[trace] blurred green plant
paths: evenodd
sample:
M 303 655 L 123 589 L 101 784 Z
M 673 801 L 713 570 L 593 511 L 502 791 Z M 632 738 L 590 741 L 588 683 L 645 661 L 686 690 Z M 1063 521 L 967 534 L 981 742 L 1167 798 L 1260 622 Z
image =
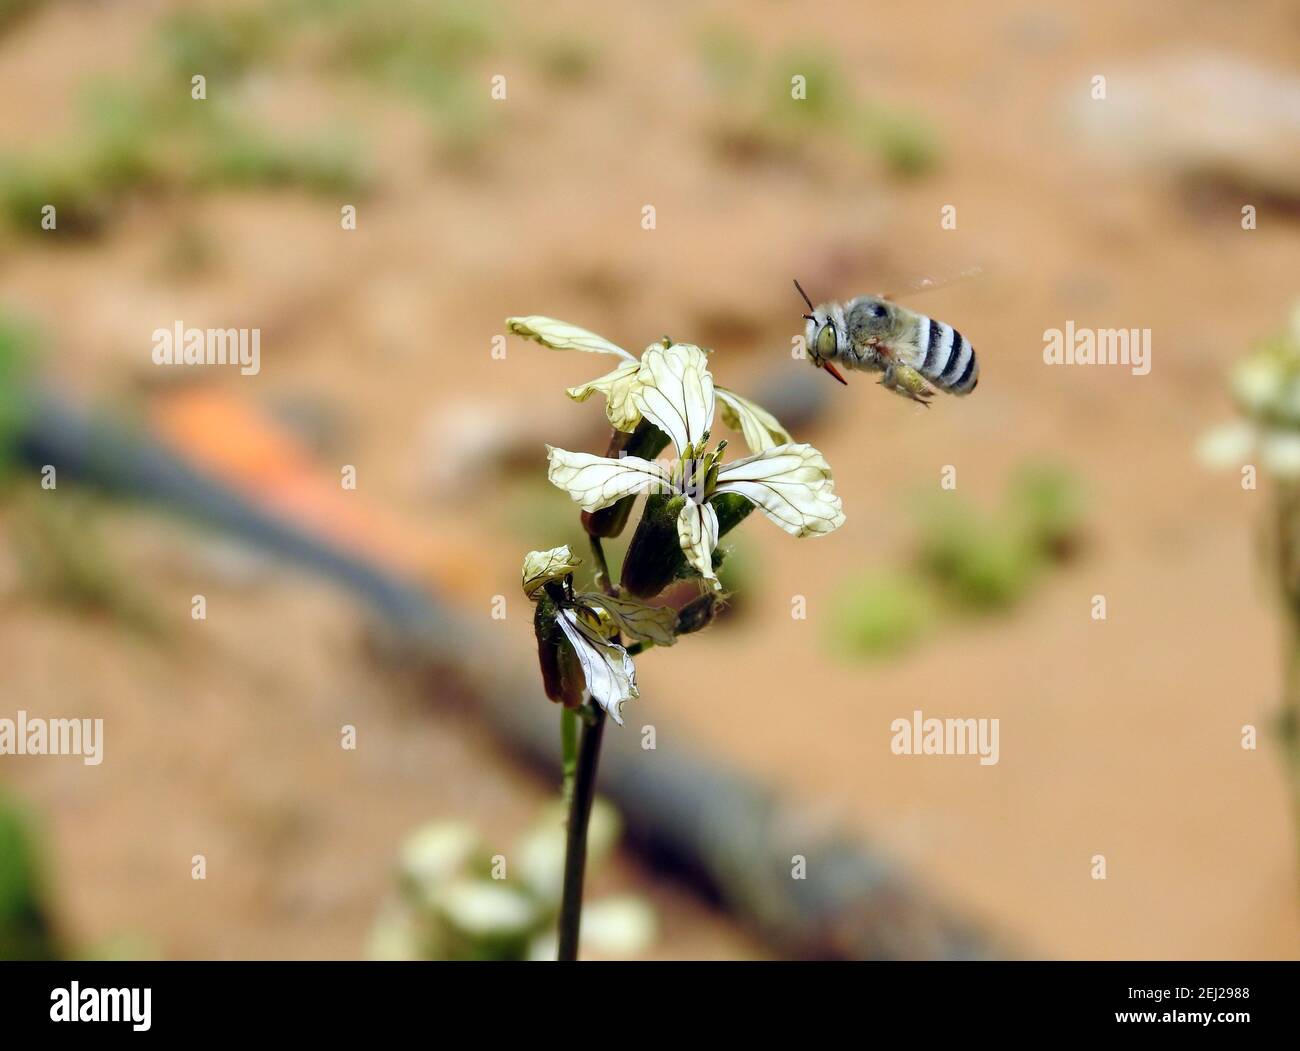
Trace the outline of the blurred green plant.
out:
M 1219 427 L 1202 438 L 1198 454 L 1209 467 L 1234 467 L 1242 471 L 1242 489 L 1253 489 L 1257 485 L 1254 458 L 1272 485 L 1272 503 L 1264 527 L 1263 561 L 1281 600 L 1285 630 L 1283 648 L 1283 697 L 1273 728 L 1292 796 L 1293 825 L 1297 852 L 1300 856 L 1300 304 L 1294 306 L 1288 327 L 1261 342 L 1231 370 L 1230 389 L 1242 420 Z
M 24 17 L 34 12 L 46 4 L 46 0 L 0 0 L 0 34 L 5 33 Z
M 713 26 L 699 34 L 696 48 L 710 81 L 719 92 L 721 104 L 713 119 L 711 136 L 726 153 L 741 158 L 780 156 L 815 164 L 835 155 L 840 143 L 879 159 L 890 174 L 903 179 L 919 176 L 931 171 L 941 161 L 941 150 L 935 133 L 921 118 L 858 98 L 827 51 L 801 48 L 782 53 L 761 67 L 755 59 L 754 44 L 734 29 Z M 794 96 L 796 76 L 801 78 L 799 98 Z
M 16 463 L 17 440 L 30 411 L 28 380 L 37 360 L 41 343 L 39 331 L 33 324 L 19 316 L 0 310 L 0 483 L 8 480 Z
M 248 117 L 229 83 L 205 100 L 191 99 L 188 79 L 198 72 L 210 79 L 233 81 L 278 52 L 288 25 L 284 13 L 303 4 L 282 3 L 265 8 L 178 12 L 161 20 L 155 49 L 130 80 L 95 79 L 85 86 L 79 130 L 70 140 L 35 155 L 0 155 L 0 211 L 16 231 L 40 232 L 43 206 L 51 203 L 57 209 L 57 229 L 65 234 L 92 236 L 102 232 L 118 214 L 128 195 L 224 187 L 298 187 L 320 193 L 360 192 L 369 181 L 361 150 L 351 135 L 335 132 L 325 136 L 285 135 Z
M 282 9 L 285 5 L 272 2 L 259 7 L 233 7 L 222 10 L 181 10 L 164 17 L 158 29 L 158 45 L 171 72 L 183 82 L 199 72 L 211 80 L 224 79 L 245 73 L 259 61 L 264 61 L 274 54 L 282 36 L 285 19 Z
M 842 587 L 835 604 L 834 614 L 836 650 L 857 656 L 878 657 L 895 656 L 914 645 L 922 637 L 931 617 L 929 596 L 909 575 L 878 571 L 859 576 Z
M 1002 516 L 989 520 L 967 504 L 949 496 L 934 502 L 921 517 L 918 556 L 920 566 L 943 597 L 965 608 L 980 610 L 1005 608 L 1021 598 L 1042 565 L 1042 551 L 1024 534 L 1019 532 Z
M 360 191 L 368 180 L 356 144 L 340 139 L 287 139 L 246 121 L 233 104 L 215 99 L 197 102 L 156 87 L 100 80 L 88 86 L 81 128 L 75 140 L 36 158 L 0 157 L 0 207 L 10 225 L 20 232 L 39 233 L 43 207 L 51 203 L 57 210 L 58 231 L 90 237 L 101 233 L 120 212 L 122 203 L 129 195 L 216 187 L 297 186 L 317 192 Z
M 552 82 L 566 86 L 577 86 L 590 82 L 599 67 L 599 52 L 595 46 L 578 37 L 552 36 L 541 41 L 537 47 L 538 63 L 544 75 Z
M 11 797 L 0 793 L 0 960 L 57 960 L 62 956 L 48 908 L 46 874 L 40 860 L 36 835 L 30 818 Z
M 509 854 L 491 855 L 474 829 L 464 822 L 436 822 L 420 828 L 408 838 L 401 851 L 398 898 L 385 907 L 372 932 L 369 951 L 372 958 L 396 960 L 542 960 L 555 956 L 555 924 L 563 881 L 565 845 L 564 808 L 558 804 L 547 808 Z M 615 957 L 637 956 L 654 940 L 655 917 L 650 906 L 639 898 L 625 896 L 592 902 L 583 913 L 583 946 L 594 954 Z M 620 823 L 614 808 L 597 800 L 589 828 L 589 857 L 594 863 L 609 856 L 618 840 Z
M 710 80 L 718 90 L 729 92 L 739 88 L 752 73 L 755 63 L 753 42 L 734 25 L 722 22 L 712 22 L 697 31 L 695 44 L 697 53 Z
M 28 588 L 52 602 L 88 614 L 101 615 L 145 635 L 158 636 L 165 632 L 165 620 L 147 599 L 138 584 L 119 569 L 101 532 L 103 500 L 91 493 L 59 485 L 60 499 L 51 499 L 41 490 L 25 494 L 14 506 L 12 538 Z
M 1021 466 L 1011 479 L 1000 508 L 993 515 L 985 515 L 948 493 L 921 506 L 918 523 L 918 563 L 942 597 L 957 606 L 977 610 L 1005 609 L 1020 599 L 1046 566 L 1072 555 L 1077 545 L 1084 508 L 1083 490 L 1073 474 L 1061 467 L 1044 463 Z
M 945 611 L 960 613 L 987 613 L 1008 609 L 1022 600 L 1046 569 L 1073 556 L 1079 545 L 1086 501 L 1078 478 L 1061 466 L 1041 463 L 1022 465 L 1011 477 L 1000 506 L 993 514 L 984 514 L 948 492 L 918 505 L 913 572 L 874 571 L 843 584 L 835 605 L 836 647 L 858 656 L 885 657 L 895 656 L 919 642 Z

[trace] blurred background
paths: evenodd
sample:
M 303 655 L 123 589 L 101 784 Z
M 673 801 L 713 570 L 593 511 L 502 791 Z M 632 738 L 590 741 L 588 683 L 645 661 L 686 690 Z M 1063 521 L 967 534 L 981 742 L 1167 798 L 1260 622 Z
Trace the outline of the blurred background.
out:
M 657 849 L 673 819 L 615 797 L 603 819 L 587 955 L 709 959 L 869 953 L 897 901 L 971 925 L 989 952 L 1066 958 L 1295 957 L 1300 941 L 1293 800 L 1271 730 L 1281 697 L 1283 632 L 1258 548 L 1269 495 L 1197 462 L 1197 439 L 1233 412 L 1224 377 L 1234 361 L 1288 328 L 1300 262 L 1300 10 L 1294 2 L 703 3 L 535 4 L 449 0 L 269 0 L 259 4 L 0 0 L 0 661 L 4 717 L 103 718 L 104 760 L 0 756 L 0 952 L 16 957 L 311 958 L 544 955 L 553 902 L 559 778 L 535 760 L 559 749 L 557 712 L 542 696 L 519 567 L 526 550 L 582 541 L 575 511 L 545 480 L 543 443 L 603 452 L 608 435 L 599 398 L 576 406 L 563 393 L 612 364 L 503 337 L 506 315 L 545 314 L 578 323 L 634 351 L 665 334 L 712 348 L 714 377 L 764 403 L 832 462 L 849 522 L 831 537 L 797 545 L 758 517 L 728 538 L 732 609 L 709 631 L 638 659 L 642 696 L 619 736 L 657 728 L 647 770 L 686 756 L 770 793 L 810 827 L 832 828 L 892 873 L 892 897 L 861 889 L 867 939 L 851 951 L 777 936 L 750 897 L 700 885 L 691 859 Z M 845 389 L 789 355 L 802 311 L 791 277 L 822 302 L 971 270 L 981 272 L 904 302 L 957 326 L 981 353 L 980 389 L 922 410 L 853 373 Z M 926 715 L 1001 719 L 1000 762 L 927 761 L 890 754 L 892 720 Z M 185 326 L 261 328 L 261 372 L 155 366 L 152 331 Z M 1044 366 L 1044 330 L 1081 326 L 1151 329 L 1152 369 Z M 437 675 L 399 640 L 401 610 L 421 602 L 474 639 Z M 533 709 L 555 733 L 530 753 L 511 720 Z M 488 666 L 518 675 L 507 704 Z M 504 882 L 487 875 L 495 857 L 516 868 Z

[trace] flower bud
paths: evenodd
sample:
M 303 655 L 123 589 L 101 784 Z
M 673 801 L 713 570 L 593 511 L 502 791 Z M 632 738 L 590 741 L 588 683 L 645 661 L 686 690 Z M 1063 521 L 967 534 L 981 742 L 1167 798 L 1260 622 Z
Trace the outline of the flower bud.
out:
M 715 592 L 708 592 L 689 602 L 679 610 L 675 632 L 678 636 L 699 631 L 711 624 L 721 607 L 721 603 Z
M 584 699 L 585 678 L 576 654 L 557 622 L 558 608 L 554 600 L 544 591 L 539 593 L 534 620 L 534 628 L 538 646 L 538 657 L 545 693 L 549 699 L 571 708 L 580 707 Z

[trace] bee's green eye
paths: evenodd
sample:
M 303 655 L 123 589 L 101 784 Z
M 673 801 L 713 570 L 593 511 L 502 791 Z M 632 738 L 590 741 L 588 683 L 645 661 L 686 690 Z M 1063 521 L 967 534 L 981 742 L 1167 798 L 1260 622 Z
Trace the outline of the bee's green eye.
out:
M 836 335 L 833 324 L 826 324 L 817 335 L 816 352 L 819 357 L 827 359 L 835 357 L 837 345 Z

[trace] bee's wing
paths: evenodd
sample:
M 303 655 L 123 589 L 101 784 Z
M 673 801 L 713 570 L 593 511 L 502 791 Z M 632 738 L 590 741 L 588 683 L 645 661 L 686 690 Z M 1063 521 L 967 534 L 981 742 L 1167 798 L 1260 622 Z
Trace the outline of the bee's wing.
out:
M 985 268 L 978 265 L 972 265 L 954 271 L 948 270 L 929 276 L 905 282 L 892 282 L 894 291 L 881 293 L 881 298 L 894 300 L 902 296 L 908 296 L 945 287 L 980 275 L 985 272 Z

